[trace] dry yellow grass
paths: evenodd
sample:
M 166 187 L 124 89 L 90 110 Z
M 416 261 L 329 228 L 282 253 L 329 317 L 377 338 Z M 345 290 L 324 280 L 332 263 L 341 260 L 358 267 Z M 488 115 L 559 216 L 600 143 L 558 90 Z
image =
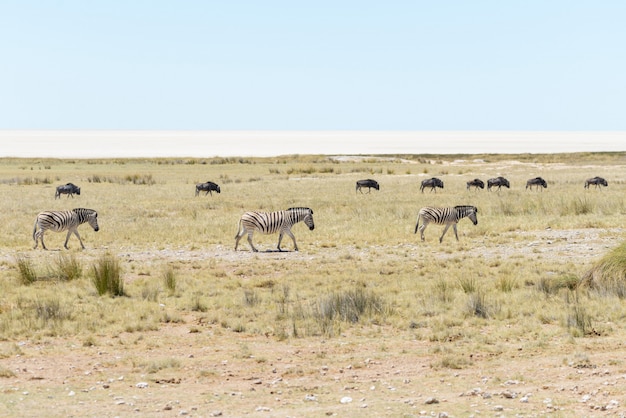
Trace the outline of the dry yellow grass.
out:
M 624 241 L 624 190 L 626 179 L 623 153 L 541 156 L 433 156 L 340 160 L 319 156 L 289 156 L 265 159 L 59 160 L 0 159 L 0 237 L 0 290 L 1 414 L 66 416 L 189 415 L 353 416 L 414 415 L 446 412 L 452 416 L 505 414 L 578 416 L 623 411 L 623 320 L 626 310 L 618 297 L 575 288 L 579 278 L 597 260 Z M 314 210 L 315 231 L 298 224 L 293 229 L 301 251 L 274 252 L 278 236 L 253 235 L 260 253 L 251 253 L 245 240 L 233 251 L 238 219 L 247 210 L 277 210 L 306 205 Z M 84 225 L 79 228 L 86 250 L 72 236 L 69 251 L 62 249 L 65 233 L 45 233 L 49 251 L 33 250 L 32 227 L 39 210 L 93 208 L 99 212 L 99 233 Z M 413 233 L 419 208 L 426 205 L 472 204 L 479 208 L 478 225 L 461 220 L 458 243 L 450 231 L 439 245 L 442 227 L 429 225 L 424 243 Z M 126 297 L 99 296 L 89 275 L 105 254 L 119 261 Z M 466 190 L 465 182 L 477 177 L 485 181 L 500 174 L 510 179 L 511 189 L 494 192 Z M 71 182 L 81 187 L 81 196 L 54 200 L 55 186 Z M 446 188 L 435 193 L 419 193 L 420 180 L 434 176 L 443 179 Z M 210 180 L 220 184 L 222 193 L 195 197 L 195 184 Z M 602 190 L 583 190 L 584 179 L 597 175 L 607 178 L 610 186 Z M 355 181 L 372 177 L 380 183 L 380 191 L 355 193 Z M 17 266 L 21 260 L 34 270 L 37 278 L 31 285 L 21 282 Z M 78 263 L 83 276 L 64 280 L 59 264 Z M 525 191 L 526 180 L 538 175 L 548 180 L 547 190 Z M 282 246 L 291 251 L 291 240 L 286 238 Z M 59 260 L 59 254 L 70 254 L 73 259 Z

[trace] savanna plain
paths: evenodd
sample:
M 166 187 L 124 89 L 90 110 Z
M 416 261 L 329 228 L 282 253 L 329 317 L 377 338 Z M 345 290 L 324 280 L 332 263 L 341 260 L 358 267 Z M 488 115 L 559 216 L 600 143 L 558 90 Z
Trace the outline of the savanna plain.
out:
M 626 153 L 576 153 L 572 154 L 337 156 L 295 155 L 269 158 L 55 159 L 0 159 L 0 416 L 69 416 L 165 416 L 399 416 L 457 417 L 482 416 L 626 416 Z M 299 205 L 314 210 L 314 231 L 299 223 L 292 227 L 300 250 L 285 236 L 281 252 L 276 251 L 277 235 L 253 234 L 258 253 L 251 252 L 245 237 L 234 251 L 238 220 L 248 210 L 275 211 Z M 84 224 L 78 228 L 86 249 L 72 236 L 64 250 L 65 233 L 45 232 L 47 250 L 33 248 L 32 231 L 37 212 L 82 207 L 98 211 L 99 232 Z M 423 243 L 414 232 L 420 207 L 466 205 L 478 207 L 478 225 L 464 218 L 458 223 L 459 241 L 450 229 L 440 244 L 443 226 L 428 225 Z M 506 176 L 512 187 L 499 190 L 466 190 L 467 180 Z M 434 176 L 444 180 L 443 190 L 419 192 L 420 181 Z M 56 187 L 71 181 L 81 188 L 81 195 L 54 197 Z M 222 193 L 194 195 L 196 182 L 218 182 Z M 377 179 L 381 190 L 355 192 L 356 180 Z M 609 187 L 584 189 L 585 179 L 596 176 L 607 178 Z M 526 190 L 526 180 L 540 176 L 548 182 L 545 189 Z

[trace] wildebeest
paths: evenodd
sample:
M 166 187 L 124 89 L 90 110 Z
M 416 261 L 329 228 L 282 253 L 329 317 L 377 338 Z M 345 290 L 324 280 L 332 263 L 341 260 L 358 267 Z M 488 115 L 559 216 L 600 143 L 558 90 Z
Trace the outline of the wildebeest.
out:
M 500 190 L 502 186 L 507 187 L 505 188 L 510 188 L 510 184 L 508 180 L 506 178 L 499 176 L 499 177 L 488 179 L 487 185 L 487 189 L 490 191 L 492 187 L 498 187 L 498 190 Z
M 526 188 L 527 190 L 530 186 L 531 191 L 533 186 L 535 185 L 537 189 L 540 188 L 538 187 L 547 188 L 547 182 L 543 179 L 541 177 L 537 177 L 535 178 L 529 179 L 526 184 Z
M 74 194 L 80 195 L 80 187 L 78 187 L 72 183 L 71 182 L 64 185 L 59 186 L 56 188 L 55 199 L 60 198 L 61 193 L 62 194 L 67 194 L 69 198 L 71 195 L 72 199 Z
M 584 188 L 589 188 L 590 185 L 595 185 L 597 189 L 601 187 L 599 186 L 603 186 L 607 187 L 608 183 L 604 178 L 596 176 L 596 177 L 591 178 L 586 180 L 585 183 Z
M 420 190 L 423 194 L 424 188 L 429 187 L 431 188 L 431 192 L 434 191 L 436 192 L 436 187 L 444 189 L 444 184 L 442 180 L 438 178 L 433 177 L 433 178 L 423 180 L 421 183 Z
M 379 190 L 379 186 L 378 182 L 372 179 L 367 179 L 363 180 L 360 180 L 356 182 L 356 192 L 361 191 L 361 193 L 363 193 L 361 189 L 365 187 L 369 188 L 368 189 L 368 193 L 370 193 L 372 188 Z
M 470 190 L 471 187 L 475 187 L 476 191 L 478 188 L 483 189 L 484 189 L 484 185 L 485 186 L 483 181 L 477 178 L 467 182 L 467 190 Z
M 205 191 L 205 196 L 210 193 L 212 196 L 212 191 L 216 191 L 218 193 L 222 192 L 221 191 L 219 185 L 213 182 L 209 181 L 206 181 L 208 182 L 197 184 L 196 185 L 195 192 L 195 196 L 198 196 L 201 191 Z

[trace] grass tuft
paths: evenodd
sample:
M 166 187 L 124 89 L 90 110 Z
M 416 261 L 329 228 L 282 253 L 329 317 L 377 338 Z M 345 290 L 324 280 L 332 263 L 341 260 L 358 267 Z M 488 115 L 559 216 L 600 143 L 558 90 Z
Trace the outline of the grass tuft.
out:
M 92 279 L 98 293 L 101 296 L 108 293 L 111 296 L 125 296 L 124 287 L 124 282 L 121 276 L 121 271 L 119 262 L 116 258 L 109 254 L 105 254 L 93 265 L 92 270 L 93 275 Z
M 626 241 L 619 246 L 607 254 L 589 270 L 583 276 L 579 285 L 595 290 L 599 293 L 605 295 L 612 295 L 622 299 L 626 298 Z
M 37 273 L 33 265 L 32 261 L 18 254 L 15 258 L 16 267 L 18 272 L 18 279 L 21 284 L 25 285 L 29 285 L 37 281 L 38 277 Z

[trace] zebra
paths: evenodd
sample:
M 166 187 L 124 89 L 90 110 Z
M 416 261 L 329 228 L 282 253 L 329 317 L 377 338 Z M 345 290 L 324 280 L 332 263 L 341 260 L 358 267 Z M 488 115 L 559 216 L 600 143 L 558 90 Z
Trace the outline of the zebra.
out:
M 257 230 L 261 233 L 268 234 L 279 232 L 279 238 L 277 247 L 278 251 L 283 251 L 280 246 L 284 233 L 292 238 L 295 251 L 299 251 L 295 237 L 291 231 L 291 227 L 302 220 L 308 226 L 310 230 L 314 230 L 313 210 L 305 207 L 294 207 L 283 211 L 267 212 L 246 212 L 241 216 L 238 226 L 238 232 L 235 238 L 235 251 L 237 250 L 240 239 L 247 233 L 250 246 L 253 252 L 259 252 L 253 245 L 252 238 L 254 231 Z
M 470 187 L 475 187 L 476 191 L 478 188 L 483 189 L 484 189 L 485 185 L 483 181 L 477 178 L 476 179 L 469 181 L 465 184 L 467 184 L 467 190 L 469 190 L 472 188 Z
M 61 193 L 62 194 L 67 194 L 69 198 L 71 195 L 72 199 L 74 194 L 80 195 L 80 187 L 78 187 L 72 183 L 67 183 L 67 184 L 59 186 L 56 188 L 55 199 L 60 198 Z
M 368 193 L 370 193 L 372 188 L 379 190 L 379 185 L 377 181 L 370 179 L 366 179 L 364 180 L 360 180 L 356 182 L 356 192 L 361 191 L 362 194 L 361 188 L 367 187 L 368 189 Z
M 444 185 L 443 181 L 438 178 L 433 177 L 433 178 L 423 180 L 421 183 L 420 190 L 423 194 L 424 188 L 429 187 L 431 188 L 431 192 L 434 191 L 436 192 L 436 188 L 438 187 L 443 189 Z
M 205 191 L 205 196 L 210 193 L 212 196 L 212 191 L 216 191 L 219 195 L 220 191 L 221 193 L 220 186 L 213 182 L 209 181 L 206 181 L 208 182 L 197 184 L 196 185 L 195 192 L 195 196 L 198 196 L 201 191 Z
M 475 226 L 478 222 L 477 217 L 478 210 L 477 207 L 468 205 L 459 205 L 461 206 L 449 207 L 425 207 L 421 208 L 418 214 L 417 222 L 414 234 L 419 230 L 421 234 L 421 240 L 424 241 L 424 231 L 430 222 L 440 225 L 445 225 L 445 227 L 439 241 L 442 242 L 443 238 L 450 226 L 452 226 L 455 234 L 456 239 L 458 242 L 457 224 L 461 218 L 468 217 L 472 221 Z M 420 218 L 424 221 L 421 227 L 419 226 Z
M 535 185 L 538 190 L 540 186 L 543 188 L 547 188 L 547 182 L 543 179 L 540 177 L 535 177 L 537 178 L 529 179 L 526 184 L 526 189 L 530 188 L 532 190 L 533 185 L 534 187 Z
M 498 187 L 498 191 L 500 190 L 502 186 L 507 187 L 505 188 L 510 188 L 510 186 L 509 181 L 505 178 L 500 176 L 500 177 L 488 179 L 487 186 L 488 191 L 490 191 L 492 187 Z
M 597 189 L 601 187 L 599 186 L 603 186 L 607 187 L 608 183 L 604 178 L 596 176 L 596 177 L 591 178 L 586 180 L 585 183 L 584 188 L 588 189 L 590 185 L 595 185 Z
M 34 250 L 38 247 L 39 240 L 41 240 L 43 249 L 47 250 L 44 241 L 44 234 L 46 230 L 58 232 L 68 231 L 64 246 L 68 250 L 67 244 L 72 233 L 76 235 L 83 249 L 86 249 L 77 230 L 78 226 L 86 222 L 97 232 L 99 229 L 97 218 L 98 214 L 95 210 L 83 208 L 76 208 L 69 211 L 45 211 L 38 214 L 34 225 L 33 236 L 35 243 Z

